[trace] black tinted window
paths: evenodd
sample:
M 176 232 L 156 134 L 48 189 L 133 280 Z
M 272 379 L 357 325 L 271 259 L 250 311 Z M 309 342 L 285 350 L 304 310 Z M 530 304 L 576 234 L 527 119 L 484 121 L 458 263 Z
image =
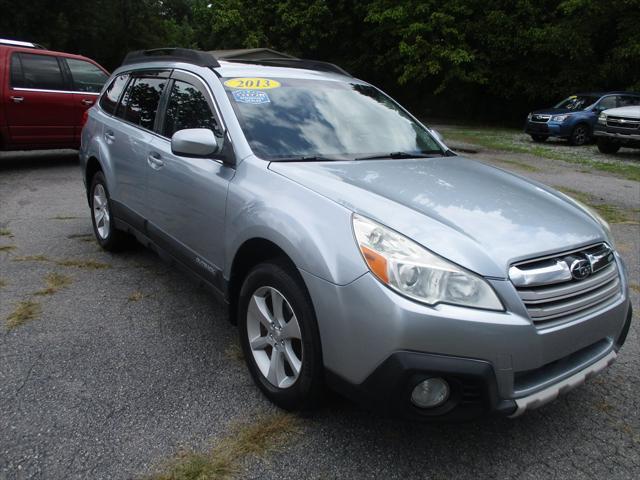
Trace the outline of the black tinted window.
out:
M 186 82 L 180 81 L 175 81 L 172 88 L 165 116 L 165 122 L 163 132 L 163 136 L 170 137 L 177 131 L 192 128 L 207 128 L 217 133 L 218 131 L 218 126 L 210 107 L 203 93 L 196 87 Z
M 104 93 L 100 101 L 100 105 L 108 114 L 114 114 L 116 109 L 117 104 L 123 89 L 126 85 L 129 76 L 125 74 L 126 75 L 120 75 L 113 79 L 113 80 Z
M 161 94 L 167 79 L 163 78 L 135 78 L 130 84 L 118 110 L 117 115 L 130 122 L 152 131 L 154 124 L 156 115 Z
M 90 62 L 74 59 L 67 58 L 66 60 L 72 75 L 74 90 L 84 92 L 100 92 L 108 77 L 102 70 Z
M 16 62 L 20 62 L 21 76 L 17 69 L 12 75 L 12 86 L 19 88 L 28 88 L 52 90 L 65 90 L 67 89 L 56 57 L 52 56 L 20 53 L 13 56 L 12 61 L 12 68 L 16 66 Z
M 620 107 L 627 106 L 633 106 L 640 105 L 640 96 L 623 96 L 619 97 L 619 105 Z

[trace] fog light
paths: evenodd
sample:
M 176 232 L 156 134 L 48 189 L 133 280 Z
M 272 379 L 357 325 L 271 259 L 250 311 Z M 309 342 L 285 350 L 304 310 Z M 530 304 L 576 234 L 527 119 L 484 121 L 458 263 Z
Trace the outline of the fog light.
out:
M 450 389 L 448 384 L 443 378 L 429 378 L 419 383 L 413 390 L 411 396 L 411 400 L 413 404 L 421 408 L 433 408 L 441 405 L 449 399 Z

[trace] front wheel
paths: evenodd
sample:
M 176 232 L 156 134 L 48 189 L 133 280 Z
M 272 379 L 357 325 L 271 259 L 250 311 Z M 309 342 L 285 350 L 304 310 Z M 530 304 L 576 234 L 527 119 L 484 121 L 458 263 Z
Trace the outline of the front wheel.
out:
M 308 410 L 318 404 L 323 392 L 323 369 L 320 340 L 314 310 L 308 294 L 297 271 L 285 261 L 270 261 L 257 266 L 247 275 L 240 292 L 238 302 L 238 321 L 240 341 L 249 370 L 255 382 L 268 399 L 285 410 Z
M 590 139 L 590 132 L 588 126 L 584 124 L 579 124 L 574 127 L 569 138 L 569 143 L 574 146 L 580 146 L 584 145 L 588 143 Z
M 124 247 L 126 242 L 126 234 L 115 228 L 111 205 L 111 201 L 104 176 L 102 172 L 97 172 L 92 179 L 90 190 L 90 203 L 93 228 L 96 239 L 102 248 L 109 251 L 117 251 Z
M 598 149 L 601 153 L 610 154 L 615 154 L 620 149 L 620 145 L 609 140 L 605 138 L 598 138 L 597 145 Z

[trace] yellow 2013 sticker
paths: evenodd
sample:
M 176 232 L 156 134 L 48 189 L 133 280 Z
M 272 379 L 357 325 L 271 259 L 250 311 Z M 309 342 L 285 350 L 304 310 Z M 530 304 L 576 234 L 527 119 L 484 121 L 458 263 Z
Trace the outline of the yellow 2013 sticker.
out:
M 224 82 L 225 85 L 232 88 L 241 89 L 250 89 L 254 90 L 269 89 L 277 88 L 281 86 L 280 82 L 272 79 L 247 77 L 243 77 L 241 78 L 233 78 L 228 80 Z

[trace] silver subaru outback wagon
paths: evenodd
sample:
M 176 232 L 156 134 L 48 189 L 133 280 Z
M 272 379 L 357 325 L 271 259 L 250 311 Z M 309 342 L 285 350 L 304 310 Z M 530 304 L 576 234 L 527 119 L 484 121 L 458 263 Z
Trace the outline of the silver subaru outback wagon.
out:
M 471 418 L 490 411 L 512 417 L 547 403 L 613 363 L 629 329 L 631 313 L 626 272 L 606 222 L 587 207 L 548 187 L 455 154 L 428 128 L 381 91 L 332 64 L 302 60 L 219 61 L 210 54 L 179 48 L 132 52 L 107 83 L 82 132 L 81 161 L 96 238 L 103 248 L 117 251 L 131 235 L 191 273 L 228 303 L 253 380 L 269 399 L 284 409 L 308 409 L 318 404 L 327 386 L 383 413 L 414 419 Z

